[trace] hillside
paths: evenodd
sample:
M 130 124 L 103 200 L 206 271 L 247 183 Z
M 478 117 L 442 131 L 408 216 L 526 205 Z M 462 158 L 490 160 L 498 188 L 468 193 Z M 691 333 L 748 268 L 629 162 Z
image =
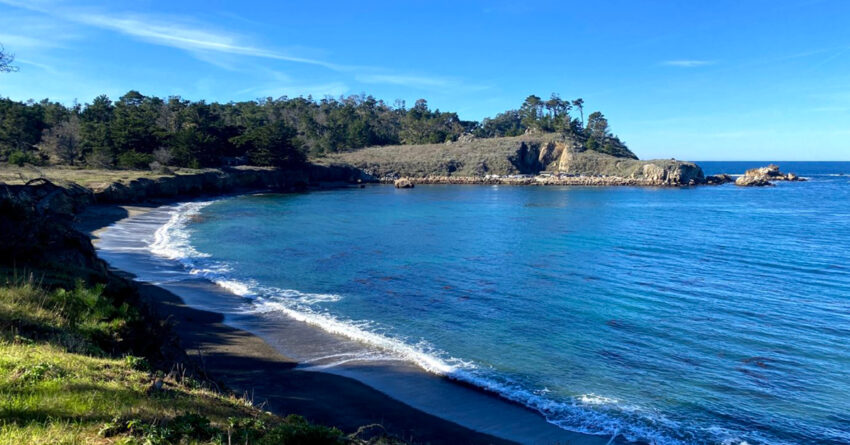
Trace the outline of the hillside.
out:
M 316 162 L 331 164 L 348 164 L 380 179 L 403 177 L 418 178 L 435 177 L 460 178 L 491 178 L 495 176 L 534 175 L 546 174 L 561 177 L 566 181 L 576 182 L 565 178 L 584 177 L 610 178 L 601 182 L 614 184 L 623 183 L 645 185 L 673 185 L 705 182 L 701 168 L 693 163 L 671 160 L 659 160 L 641 161 L 624 146 L 620 145 L 613 151 L 617 156 L 588 149 L 577 139 L 554 134 L 532 134 L 523 136 L 485 139 L 467 138 L 453 143 L 372 147 L 346 153 L 340 153 L 321 159 Z

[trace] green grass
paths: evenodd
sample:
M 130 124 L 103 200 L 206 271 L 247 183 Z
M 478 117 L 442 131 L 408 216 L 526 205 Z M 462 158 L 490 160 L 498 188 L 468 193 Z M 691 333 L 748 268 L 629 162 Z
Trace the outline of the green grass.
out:
M 256 409 L 241 399 L 216 393 L 191 380 L 178 381 L 173 378 L 163 378 L 162 389 L 149 392 L 154 375 L 133 368 L 128 360 L 95 357 L 72 353 L 54 345 L 29 342 L 18 337 L 17 341 L 0 341 L 0 444 L 121 443 L 172 443 L 182 441 L 190 443 L 226 443 L 228 434 L 242 444 L 246 436 L 252 439 L 250 443 L 281 443 L 271 439 L 287 436 L 294 440 L 289 443 L 343 443 L 343 436 L 338 430 L 309 424 L 297 417 L 282 419 Z
M 169 372 L 151 370 L 147 360 L 137 356 L 108 353 L 106 347 L 115 345 L 116 338 L 128 334 L 126 329 L 139 314 L 132 308 L 108 295 L 103 286 L 89 286 L 80 282 L 69 288 L 59 286 L 50 289 L 33 280 L 7 279 L 0 287 L 0 445 L 15 444 L 139 443 L 144 444 L 177 443 L 327 444 L 353 442 L 336 429 L 312 424 L 297 416 L 282 418 L 256 408 L 243 399 L 214 391 L 206 384 L 186 376 L 182 368 Z

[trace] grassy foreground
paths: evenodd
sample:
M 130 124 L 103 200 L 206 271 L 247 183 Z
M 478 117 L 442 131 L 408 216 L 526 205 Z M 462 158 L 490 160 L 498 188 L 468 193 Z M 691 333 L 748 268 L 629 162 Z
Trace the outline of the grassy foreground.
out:
M 186 370 L 178 367 L 168 372 L 152 370 L 145 358 L 113 352 L 138 315 L 132 306 L 120 303 L 100 285 L 88 286 L 80 282 L 73 286 L 45 286 L 32 279 L 0 278 L 0 444 L 75 444 L 80 443 L 163 444 L 168 443 L 267 444 L 361 443 L 332 428 L 310 424 L 298 415 L 282 418 L 256 408 L 247 400 L 213 390 L 205 383 L 186 376 Z

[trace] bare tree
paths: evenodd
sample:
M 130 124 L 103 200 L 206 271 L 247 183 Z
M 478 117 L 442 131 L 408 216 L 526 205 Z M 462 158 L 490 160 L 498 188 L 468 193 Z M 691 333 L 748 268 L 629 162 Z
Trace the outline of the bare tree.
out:
M 17 66 L 11 65 L 14 61 L 14 56 L 6 51 L 4 47 L 0 43 L 0 72 L 14 72 L 18 70 Z
M 172 152 L 169 148 L 165 147 L 161 147 L 154 151 L 152 155 L 153 155 L 154 161 L 149 164 L 151 170 L 158 171 L 164 171 L 168 169 L 168 166 L 171 162 L 173 158 Z
M 82 153 L 79 118 L 72 113 L 68 121 L 64 121 L 45 131 L 38 148 L 48 154 L 53 163 L 73 165 L 81 159 Z

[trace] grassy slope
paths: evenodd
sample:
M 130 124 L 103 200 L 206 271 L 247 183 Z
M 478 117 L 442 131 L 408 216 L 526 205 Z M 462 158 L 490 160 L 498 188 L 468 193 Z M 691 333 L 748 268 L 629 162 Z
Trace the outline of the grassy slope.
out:
M 539 144 L 552 138 L 546 134 L 542 136 L 525 136 L 485 139 L 475 139 L 469 142 L 458 142 L 450 144 L 435 144 L 371 147 L 349 152 L 332 155 L 317 162 L 339 162 L 352 165 L 381 176 L 389 172 L 397 172 L 403 176 L 422 177 L 432 174 L 449 174 L 457 176 L 482 176 L 488 174 L 511 174 L 520 172 L 508 159 L 515 155 L 522 142 Z
M 60 286 L 49 289 L 29 279 L 5 278 L 0 286 L 0 444 L 45 443 L 227 443 L 228 437 L 239 443 L 294 443 L 343 443 L 348 440 L 337 429 L 312 425 L 297 416 L 281 418 L 255 408 L 244 400 L 214 391 L 201 382 L 183 376 L 182 372 L 151 372 L 144 358 L 105 352 L 115 345 L 138 314 L 130 307 L 105 294 L 104 287 L 79 284 L 72 287 Z M 161 389 L 152 389 L 157 378 L 162 382 Z
M 127 182 L 141 178 L 155 179 L 167 176 L 172 176 L 172 174 L 161 173 L 148 170 L 122 170 L 86 169 L 61 166 L 38 167 L 34 166 L 20 167 L 8 164 L 0 164 L 0 181 L 9 184 L 22 184 L 29 180 L 42 177 L 55 182 L 62 182 L 75 183 L 87 187 L 116 182 Z M 174 169 L 173 174 L 180 175 L 198 173 L 205 170 L 181 169 Z
M 445 144 L 405 145 L 372 147 L 331 155 L 315 161 L 319 163 L 340 163 L 353 165 L 379 177 L 395 175 L 413 177 L 425 177 L 430 175 L 478 177 L 490 174 L 505 175 L 524 173 L 535 173 L 539 170 L 551 169 L 554 165 L 541 165 L 538 161 L 538 154 L 545 145 L 562 140 L 560 135 L 553 133 L 536 133 L 527 135 L 512 137 L 476 139 Z M 590 150 L 575 154 L 577 158 L 590 158 L 595 161 L 588 164 L 590 168 L 577 173 L 614 175 L 622 172 L 610 166 L 623 162 L 640 168 L 643 164 L 625 146 L 617 148 L 617 156 Z M 520 150 L 524 143 L 531 153 L 526 155 Z M 546 163 L 556 163 L 558 159 L 547 159 Z

